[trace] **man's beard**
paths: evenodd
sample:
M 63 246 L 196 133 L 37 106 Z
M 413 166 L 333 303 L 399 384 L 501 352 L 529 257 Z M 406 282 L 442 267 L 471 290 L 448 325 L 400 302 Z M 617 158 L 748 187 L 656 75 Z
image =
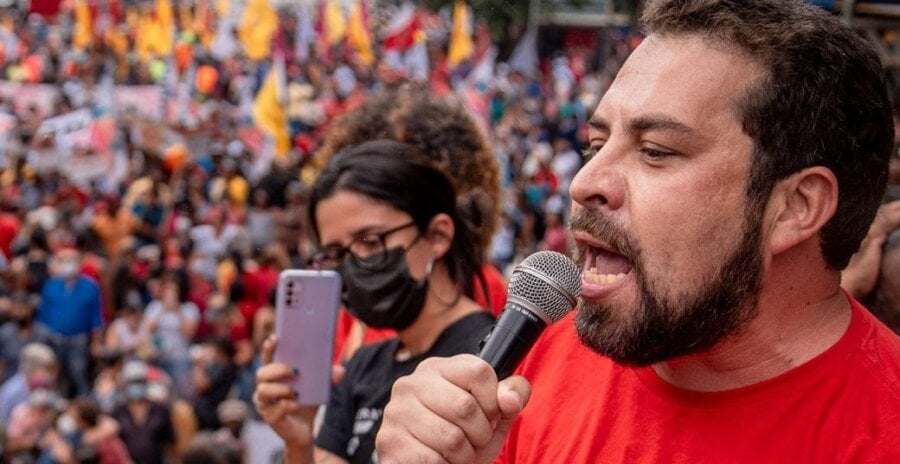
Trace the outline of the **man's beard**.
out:
M 581 301 L 575 320 L 577 334 L 583 343 L 592 350 L 622 364 L 643 366 L 705 350 L 738 331 L 757 314 L 758 296 L 762 279 L 762 264 L 760 228 L 762 209 L 749 204 L 742 229 L 740 242 L 719 267 L 694 289 L 672 296 L 660 290 L 666 287 L 663 282 L 648 275 L 637 241 L 606 217 L 586 208 L 579 208 L 573 213 L 571 229 L 588 233 L 605 241 L 631 261 L 639 295 L 639 307 L 630 313 L 614 307 L 609 303 L 593 303 Z M 585 257 L 579 256 L 582 265 Z

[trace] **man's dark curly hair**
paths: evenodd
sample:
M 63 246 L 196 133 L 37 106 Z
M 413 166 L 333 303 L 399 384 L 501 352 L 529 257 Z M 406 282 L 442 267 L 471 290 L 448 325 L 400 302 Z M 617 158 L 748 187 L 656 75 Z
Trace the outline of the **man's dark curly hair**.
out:
M 838 181 L 839 193 L 836 212 L 820 231 L 820 246 L 825 260 L 833 270 L 843 269 L 864 238 L 881 202 L 887 180 L 889 156 L 893 145 L 892 111 L 882 65 L 873 47 L 837 18 L 821 9 L 797 0 L 660 0 L 648 2 L 641 22 L 649 35 L 664 36 L 692 35 L 702 37 L 714 46 L 746 55 L 762 66 L 767 71 L 738 102 L 735 109 L 741 117 L 744 131 L 755 143 L 747 195 L 752 206 L 764 208 L 777 181 L 808 167 L 823 166 L 831 170 Z

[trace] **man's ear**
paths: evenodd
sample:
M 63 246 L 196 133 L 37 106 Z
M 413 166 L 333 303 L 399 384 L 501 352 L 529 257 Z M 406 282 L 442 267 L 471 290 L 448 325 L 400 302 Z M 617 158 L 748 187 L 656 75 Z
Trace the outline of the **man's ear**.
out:
M 451 246 L 455 232 L 455 226 L 451 217 L 445 213 L 439 213 L 430 221 L 425 237 L 429 243 L 436 259 L 441 259 L 447 253 Z
M 817 235 L 822 228 L 833 216 L 836 210 L 838 199 L 838 184 L 836 178 L 831 170 L 822 166 L 817 166 L 804 169 L 778 182 L 773 190 L 770 200 L 768 217 L 770 217 L 768 248 L 771 255 L 780 254 Z

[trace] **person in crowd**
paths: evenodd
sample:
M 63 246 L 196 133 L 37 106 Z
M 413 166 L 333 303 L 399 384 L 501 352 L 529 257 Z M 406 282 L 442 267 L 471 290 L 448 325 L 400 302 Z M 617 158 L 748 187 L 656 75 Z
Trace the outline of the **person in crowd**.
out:
M 36 307 L 35 299 L 23 290 L 12 295 L 10 299 L 10 308 L 8 313 L 9 321 L 0 326 L 0 365 L 2 365 L 2 374 L 0 374 L 0 383 L 5 382 L 19 371 L 19 355 L 23 347 L 31 343 L 47 343 L 47 335 L 45 327 L 34 323 Z
M 241 457 L 236 450 L 217 441 L 215 436 L 209 433 L 198 434 L 182 454 L 181 460 L 182 464 L 241 464 Z
M 55 462 L 85 462 L 88 456 L 92 462 L 100 464 L 129 464 L 131 460 L 126 447 L 119 436 L 119 426 L 112 418 L 102 413 L 98 404 L 92 399 L 88 397 L 79 397 L 70 402 L 66 411 L 57 418 L 55 431 L 63 441 L 50 448 L 64 448 L 51 450 L 56 454 L 69 457 L 69 459 L 54 459 Z
M 103 412 L 110 413 L 115 407 L 119 399 L 120 379 L 121 374 L 126 362 L 126 353 L 118 348 L 112 347 L 104 347 L 97 357 L 99 370 L 94 380 L 92 395 Z
M 313 407 L 300 407 L 289 382 L 295 375 L 291 366 L 270 361 L 277 341 L 268 340 L 263 347 L 263 367 L 257 372 L 257 408 L 262 416 L 285 441 L 287 462 L 303 462 L 327 457 L 338 462 L 372 462 L 377 424 L 394 380 L 412 371 L 419 362 L 429 357 L 477 351 L 479 342 L 492 325 L 493 317 L 474 301 L 474 278 L 481 268 L 481 256 L 469 225 L 461 219 L 451 182 L 411 146 L 392 141 L 375 141 L 348 148 L 333 157 L 315 182 L 310 199 L 310 222 L 321 251 L 315 260 L 317 267 L 339 270 L 345 283 L 342 299 L 348 310 L 370 327 L 396 329 L 398 337 L 358 349 L 347 365 L 345 377 L 333 387 L 321 430 L 314 439 L 312 432 Z
M 27 462 L 37 459 L 45 448 L 51 448 L 57 443 L 44 443 L 45 436 L 55 427 L 55 420 L 61 411 L 62 407 L 62 399 L 57 392 L 46 388 L 39 388 L 32 391 L 28 394 L 27 401 L 17 406 L 6 424 L 5 435 L 5 451 L 10 458 L 11 462 Z
M 90 393 L 90 353 L 98 352 L 102 334 L 102 306 L 100 289 L 96 282 L 88 277 L 80 274 L 81 256 L 79 252 L 73 249 L 64 249 L 56 253 L 54 260 L 55 276 L 47 280 L 41 292 L 41 301 L 36 317 L 38 322 L 47 327 L 49 343 L 56 353 L 65 380 L 70 383 L 69 387 L 76 396 L 86 395 Z
M 148 367 L 139 361 L 131 361 L 122 372 L 124 402 L 117 407 L 111 416 L 120 426 L 119 434 L 135 464 L 162 464 L 171 456 L 171 448 L 174 442 L 174 434 L 170 409 L 164 404 L 151 400 L 148 394 Z
M 22 348 L 19 354 L 18 371 L 0 386 L 0 423 L 8 423 L 15 407 L 26 402 L 30 393 L 38 389 L 47 389 L 52 387 L 56 384 L 59 368 L 56 356 L 49 346 L 39 343 L 30 343 Z
M 900 460 L 900 436 L 888 432 L 900 418 L 900 340 L 840 286 L 840 273 L 862 242 L 883 198 L 893 140 L 891 110 L 881 65 L 873 46 L 834 16 L 798 0 L 657 0 L 648 3 L 641 19 L 648 36 L 627 60 L 589 121 L 588 160 L 570 185 L 573 207 L 571 226 L 583 275 L 578 309 L 546 330 L 519 368 L 519 375 L 499 380 L 485 361 L 466 355 L 424 361 L 414 374 L 395 382 L 377 440 L 379 463 L 588 462 L 894 462 Z
M 199 311 L 193 303 L 186 301 L 186 293 L 175 276 L 170 275 L 164 278 L 159 289 L 159 297 L 148 304 L 145 310 L 142 323 L 145 333 L 151 337 L 156 353 L 156 362 L 174 381 L 179 393 L 185 395 L 190 392 L 190 366 L 189 347 L 196 332 L 199 320 Z
M 900 269 L 897 265 L 897 249 L 900 226 L 900 200 L 894 200 L 881 206 L 866 236 L 841 276 L 841 286 L 859 300 L 863 301 L 874 314 L 896 333 L 900 334 L 900 297 L 896 283 L 900 277 Z
M 217 411 L 218 418 L 221 426 L 213 435 L 215 442 L 233 454 L 237 454 L 238 458 L 238 462 L 244 462 L 245 451 L 248 445 L 243 436 L 243 431 L 246 421 L 250 419 L 250 409 L 245 402 L 237 399 L 227 399 L 218 406 Z
M 144 357 L 148 350 L 152 350 L 152 339 L 146 325 L 142 323 L 143 315 L 143 309 L 137 300 L 123 306 L 113 320 L 106 328 L 104 348 L 118 350 L 129 359 Z
M 256 249 L 262 249 L 273 242 L 275 237 L 275 220 L 277 213 L 277 208 L 274 208 L 270 201 L 268 191 L 258 186 L 252 193 L 251 197 L 252 201 L 247 213 L 247 222 L 246 227 L 252 246 Z
M 545 220 L 545 230 L 543 240 L 538 244 L 538 248 L 542 250 L 549 250 L 564 254 L 568 254 L 569 250 L 569 234 L 565 227 L 563 216 L 559 213 L 547 213 Z
M 230 246 L 237 238 L 241 230 L 240 226 L 227 222 L 225 207 L 221 205 L 216 205 L 207 212 L 206 221 L 193 227 L 190 233 L 197 255 L 194 259 L 202 259 L 206 275 L 212 276 L 216 275 L 216 268 L 219 260 L 226 257 Z
M 228 338 L 219 337 L 196 347 L 193 361 L 192 372 L 193 389 L 195 396 L 192 402 L 199 426 L 201 430 L 217 430 L 221 424 L 218 419 L 217 408 L 227 397 L 233 386 L 237 376 L 237 368 L 234 363 L 235 347 Z
M 105 253 L 110 259 L 115 260 L 127 242 L 137 224 L 131 211 L 122 207 L 118 201 L 97 201 L 94 206 L 94 215 L 91 227 L 102 243 Z

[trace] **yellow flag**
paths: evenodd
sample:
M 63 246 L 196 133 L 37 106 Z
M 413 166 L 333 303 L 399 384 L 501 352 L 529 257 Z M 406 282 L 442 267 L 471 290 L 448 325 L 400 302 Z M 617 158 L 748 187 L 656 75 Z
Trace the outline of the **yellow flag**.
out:
M 250 59 L 257 60 L 264 59 L 270 56 L 272 39 L 277 30 L 278 24 L 277 12 L 271 6 L 267 0 L 249 0 L 244 11 L 243 20 L 238 29 L 238 37 L 244 49 L 245 53 Z
M 89 46 L 92 40 L 92 25 L 91 16 L 87 0 L 76 0 L 74 7 L 74 17 L 75 21 L 72 39 L 72 44 L 75 49 L 82 50 Z
M 275 139 L 275 152 L 279 155 L 285 155 L 290 150 L 290 139 L 287 124 L 287 115 L 283 104 L 285 93 L 284 63 L 277 58 L 255 98 L 252 110 L 252 116 L 256 125 Z
M 154 11 L 151 13 L 142 15 L 138 20 L 135 42 L 135 47 L 138 54 L 144 61 L 154 56 L 167 56 L 171 54 L 174 44 L 174 17 L 170 0 L 157 0 Z
M 349 22 L 349 26 L 347 34 L 349 43 L 355 50 L 360 61 L 366 65 L 371 65 L 375 60 L 371 44 L 371 35 L 366 23 L 366 16 L 365 5 L 362 0 L 358 0 L 355 5 Z
M 329 45 L 334 45 L 340 42 L 346 36 L 346 26 L 341 5 L 337 0 L 329 0 L 325 6 L 324 17 L 326 40 Z
M 170 0 L 156 0 L 155 14 L 157 19 L 161 24 L 170 27 L 174 25 L 174 14 L 172 5 Z
M 225 17 L 230 14 L 231 4 L 230 0 L 216 0 L 215 7 L 215 11 L 217 18 L 221 18 Z
M 474 45 L 472 37 L 471 24 L 471 13 L 469 7 L 461 0 L 457 0 L 454 6 L 453 23 L 447 58 L 448 65 L 453 67 L 458 65 L 473 55 L 474 51 Z

